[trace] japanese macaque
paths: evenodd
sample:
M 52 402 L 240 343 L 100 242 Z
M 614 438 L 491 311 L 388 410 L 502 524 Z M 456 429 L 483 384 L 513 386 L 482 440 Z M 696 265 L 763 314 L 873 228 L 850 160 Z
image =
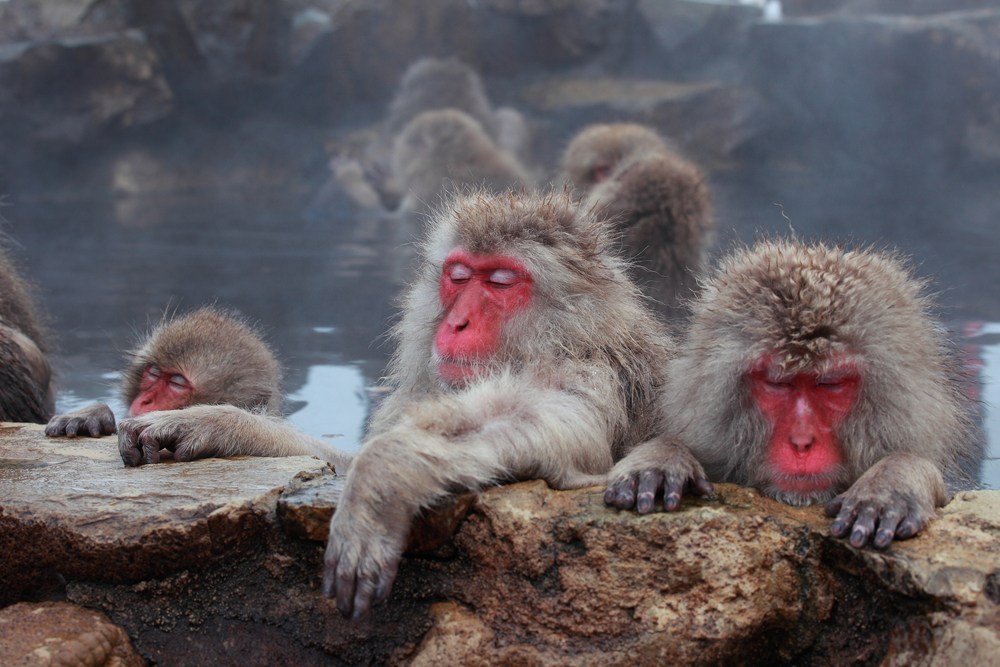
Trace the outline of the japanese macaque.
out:
M 354 158 L 342 155 L 331 160 L 331 170 L 343 189 L 361 206 L 370 208 L 375 201 L 385 210 L 426 212 L 440 197 L 443 183 L 486 183 L 489 188 L 498 162 L 508 163 L 507 170 L 513 170 L 513 179 L 523 183 L 531 181 L 521 163 L 531 151 L 530 132 L 523 116 L 511 107 L 492 108 L 479 77 L 473 69 L 455 59 L 423 58 L 412 64 L 404 74 L 378 135 L 362 155 Z M 429 140 L 443 140 L 446 145 L 436 149 L 424 148 L 421 162 L 407 161 L 413 168 L 426 170 L 437 177 L 400 171 L 400 138 L 408 133 L 411 141 L 417 133 Z M 462 113 L 463 123 L 438 121 L 436 129 L 430 129 L 427 122 L 414 124 L 415 119 L 428 112 L 446 110 Z M 411 149 L 408 153 L 410 158 L 416 157 Z M 427 183 L 435 180 L 433 189 Z
M 43 325 L 43 319 L 34 302 L 32 285 L 21 277 L 13 259 L 4 248 L 0 248 L 0 421 L 45 423 L 54 411 L 54 389 L 52 383 L 53 374 L 47 355 L 49 351 L 48 335 Z
M 796 505 L 825 503 L 833 537 L 846 537 L 857 548 L 871 541 L 879 549 L 917 534 L 948 498 L 942 476 L 961 478 L 966 463 L 978 460 L 980 445 L 972 427 L 970 405 L 957 383 L 958 369 L 941 326 L 928 314 L 932 304 L 922 293 L 925 287 L 894 254 L 872 250 L 850 250 L 789 240 L 764 242 L 723 259 L 697 303 L 679 356 L 670 365 L 662 403 L 671 435 L 689 446 L 712 480 L 752 486 L 785 503 Z M 640 445 L 611 472 L 605 502 L 623 509 L 637 505 L 641 514 L 652 510 L 656 493 L 663 488 L 670 500 L 666 509 L 675 509 L 686 480 L 661 481 L 672 473 L 670 460 L 660 456 L 658 442 Z
M 698 276 L 704 273 L 707 248 L 711 242 L 714 225 L 708 188 L 699 168 L 671 150 L 665 141 L 648 128 L 633 123 L 589 126 L 571 142 L 564 155 L 564 180 L 581 189 L 585 205 L 594 207 L 600 215 L 610 218 L 620 234 L 624 253 L 633 260 L 632 276 L 656 302 L 661 303 L 670 317 L 683 315 L 682 302 L 695 294 Z
M 126 466 L 157 462 L 162 458 L 174 458 L 178 460 L 239 454 L 269 456 L 314 455 L 345 467 L 349 458 L 322 441 L 298 433 L 282 420 L 281 369 L 273 353 L 247 321 L 234 313 L 214 307 L 205 307 L 182 317 L 162 321 L 129 356 L 128 366 L 121 376 L 121 398 L 128 407 L 127 418 L 157 415 L 171 416 L 181 411 L 197 411 L 196 405 L 223 409 L 224 414 L 244 412 L 259 415 L 280 432 L 292 434 L 278 448 L 262 442 L 258 447 L 231 451 L 226 443 L 185 443 L 136 441 L 132 436 L 143 432 L 148 422 L 140 420 L 123 421 L 118 427 L 120 441 L 125 438 L 121 453 Z M 116 433 L 115 417 L 108 405 L 97 403 L 84 409 L 51 418 L 45 430 L 47 436 L 100 436 Z M 161 444 L 168 452 L 151 449 L 157 444 Z
M 625 263 L 609 252 L 607 230 L 588 210 L 574 205 L 567 195 L 494 194 L 478 193 L 461 196 L 435 217 L 423 250 L 423 264 L 405 299 L 405 314 L 393 333 L 397 345 L 387 378 L 394 390 L 371 419 L 366 440 L 354 460 L 332 524 L 326 554 L 324 593 L 335 598 L 341 613 L 359 618 L 390 593 L 414 515 L 449 494 L 515 480 L 542 478 L 558 490 L 602 484 L 614 461 L 636 444 L 656 436 L 660 427 L 655 406 L 673 343 L 659 323 L 643 308 L 638 291 L 625 276 Z
M 439 204 L 442 196 L 453 191 L 475 187 L 498 193 L 511 189 L 523 189 L 531 182 L 528 173 L 514 158 L 497 147 L 473 117 L 453 109 L 422 112 L 409 123 L 397 137 L 394 143 L 392 157 L 393 171 L 406 189 L 400 208 L 406 211 L 425 211 Z

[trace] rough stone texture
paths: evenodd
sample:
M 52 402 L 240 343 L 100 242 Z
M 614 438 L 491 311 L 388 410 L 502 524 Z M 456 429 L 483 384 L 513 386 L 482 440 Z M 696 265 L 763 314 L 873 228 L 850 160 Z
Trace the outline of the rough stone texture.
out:
M 558 493 L 539 481 L 506 486 L 453 500 L 425 516 L 414 537 L 435 539 L 412 545 L 389 600 L 375 608 L 371 621 L 356 624 L 342 619 L 331 602 L 318 595 L 326 525 L 343 483 L 323 463 L 308 458 L 215 460 L 124 469 L 112 440 L 46 440 L 37 426 L 5 426 L 0 434 L 0 553 L 4 602 L 59 597 L 105 614 L 128 633 L 142 658 L 162 666 L 274 664 L 513 665 L 812 665 L 995 664 L 1000 631 L 1000 491 L 960 493 L 922 535 L 883 551 L 856 549 L 827 536 L 829 522 L 818 507 L 792 508 L 767 499 L 751 489 L 719 484 L 714 498 L 685 500 L 679 513 L 640 516 L 603 507 L 600 488 Z
M 216 560 L 252 550 L 273 522 L 275 504 L 282 487 L 299 471 L 325 469 L 328 464 L 306 457 L 205 460 L 186 465 L 166 464 L 127 469 L 122 465 L 115 438 L 46 439 L 41 425 L 4 426 L 0 432 L 0 587 L 0 605 L 47 594 L 50 587 L 69 579 L 136 580 L 167 575 L 189 567 L 206 568 Z
M 63 602 L 44 602 L 40 603 L 19 603 L 0 610 L 0 665 L 7 667 L 145 667 L 146 662 L 135 653 L 124 630 L 110 622 L 104 614 Z

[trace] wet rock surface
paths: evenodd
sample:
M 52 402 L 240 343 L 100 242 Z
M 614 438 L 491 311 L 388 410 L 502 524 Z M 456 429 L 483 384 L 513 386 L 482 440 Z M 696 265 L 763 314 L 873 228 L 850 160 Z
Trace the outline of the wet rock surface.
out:
M 40 603 L 19 603 L 0 610 L 0 664 L 11 667 L 145 667 L 146 662 L 135 653 L 124 630 L 112 624 L 104 614 L 63 602 L 44 602 Z
M 829 522 L 818 507 L 794 508 L 763 498 L 753 490 L 721 484 L 712 498 L 685 501 L 678 513 L 640 516 L 603 507 L 600 488 L 558 493 L 541 482 L 518 483 L 459 498 L 426 515 L 413 536 L 438 535 L 432 543 L 412 543 L 391 596 L 366 622 L 347 622 L 318 591 L 326 524 L 343 482 L 315 459 L 237 459 L 122 469 L 113 440 L 46 440 L 37 427 L 6 426 L 0 437 L 0 474 L 5 479 L 0 504 L 5 603 L 47 596 L 101 612 L 127 632 L 139 656 L 157 665 L 334 664 L 612 665 L 715 664 L 877 665 L 928 664 L 994 664 L 1000 633 L 1000 491 L 961 492 L 922 535 L 883 551 L 853 548 L 827 536 Z

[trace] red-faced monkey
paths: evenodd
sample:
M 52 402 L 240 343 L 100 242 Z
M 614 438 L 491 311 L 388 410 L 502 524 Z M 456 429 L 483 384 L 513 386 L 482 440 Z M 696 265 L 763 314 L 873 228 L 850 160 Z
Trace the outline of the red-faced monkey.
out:
M 671 434 L 689 446 L 712 480 L 753 486 L 781 501 L 795 505 L 825 503 L 833 537 L 849 537 L 852 546 L 863 547 L 873 535 L 876 548 L 916 535 L 948 498 L 942 475 L 962 477 L 965 464 L 981 454 L 970 418 L 970 406 L 957 383 L 957 367 L 940 325 L 928 314 L 932 304 L 922 293 L 926 283 L 914 278 L 896 254 L 871 250 L 850 250 L 789 240 L 765 242 L 723 258 L 698 301 L 679 357 L 671 363 L 662 403 Z M 656 441 L 641 445 L 612 472 L 605 501 L 622 509 L 637 504 L 640 512 L 652 511 L 655 493 L 664 488 L 673 510 L 684 490 L 684 479 L 665 484 Z
M 694 295 L 698 276 L 704 272 L 707 249 L 711 242 L 714 225 L 707 183 L 698 167 L 671 150 L 665 141 L 648 128 L 633 123 L 589 126 L 575 137 L 564 155 L 564 178 L 575 187 L 580 188 L 583 201 L 611 220 L 620 233 L 624 254 L 633 260 L 632 276 L 672 318 L 684 314 L 682 302 Z
M 122 375 L 121 396 L 128 409 L 127 418 L 144 417 L 155 414 L 169 416 L 207 406 L 220 407 L 223 411 L 246 412 L 258 415 L 276 431 L 286 436 L 281 448 L 262 444 L 259 448 L 247 447 L 231 452 L 221 442 L 209 453 L 205 447 L 176 448 L 172 442 L 164 445 L 178 461 L 213 455 L 222 456 L 238 453 L 268 456 L 313 455 L 336 464 L 339 470 L 345 469 L 350 457 L 320 440 L 299 433 L 282 419 L 281 369 L 273 353 L 252 325 L 235 313 L 215 307 L 205 307 L 179 318 L 164 319 L 129 356 L 129 363 Z M 54 416 L 45 429 L 48 436 L 99 436 L 114 433 L 116 429 L 114 414 L 106 404 L 98 403 L 70 414 Z M 126 466 L 158 462 L 163 455 L 150 443 L 129 441 L 131 445 L 120 450 Z M 117 426 L 131 434 L 138 427 L 127 419 Z
M 54 411 L 54 389 L 52 385 L 52 370 L 47 355 L 49 351 L 48 335 L 42 323 L 43 319 L 34 303 L 32 286 L 20 276 L 14 261 L 5 249 L 0 246 L 0 421 L 45 423 Z
M 437 215 L 422 250 L 422 265 L 405 299 L 405 314 L 393 332 L 397 345 L 387 378 L 394 390 L 372 417 L 364 445 L 354 459 L 330 531 L 323 588 L 345 615 L 364 616 L 372 603 L 388 596 L 414 515 L 448 494 L 512 480 L 540 478 L 561 489 L 601 484 L 612 464 L 634 445 L 658 435 L 661 424 L 655 404 L 673 343 L 657 320 L 643 308 L 638 291 L 625 276 L 623 260 L 605 251 L 610 242 L 605 227 L 564 195 L 491 194 L 486 192 L 461 195 Z M 200 407 L 146 415 L 119 424 L 120 448 L 155 452 L 165 444 L 184 452 L 260 453 L 266 446 L 281 448 L 286 444 L 263 417 L 234 409 Z

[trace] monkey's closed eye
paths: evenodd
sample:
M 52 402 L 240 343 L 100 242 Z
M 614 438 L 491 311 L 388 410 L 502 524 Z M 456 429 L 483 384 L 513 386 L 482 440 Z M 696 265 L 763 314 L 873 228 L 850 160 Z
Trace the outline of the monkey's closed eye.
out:
M 513 271 L 506 269 L 497 269 L 490 274 L 488 281 L 493 285 L 499 287 L 508 287 L 518 282 L 519 278 L 518 274 Z
M 169 383 L 173 388 L 182 390 L 186 390 L 188 387 L 188 382 L 186 378 L 182 375 L 178 374 L 172 374 L 169 380 Z
M 152 379 L 156 379 L 160 378 L 162 373 L 159 367 L 154 364 L 147 367 L 146 372 L 147 376 Z
M 454 264 L 445 271 L 452 282 L 459 283 L 467 281 L 472 277 L 472 270 L 467 266 L 460 264 Z

